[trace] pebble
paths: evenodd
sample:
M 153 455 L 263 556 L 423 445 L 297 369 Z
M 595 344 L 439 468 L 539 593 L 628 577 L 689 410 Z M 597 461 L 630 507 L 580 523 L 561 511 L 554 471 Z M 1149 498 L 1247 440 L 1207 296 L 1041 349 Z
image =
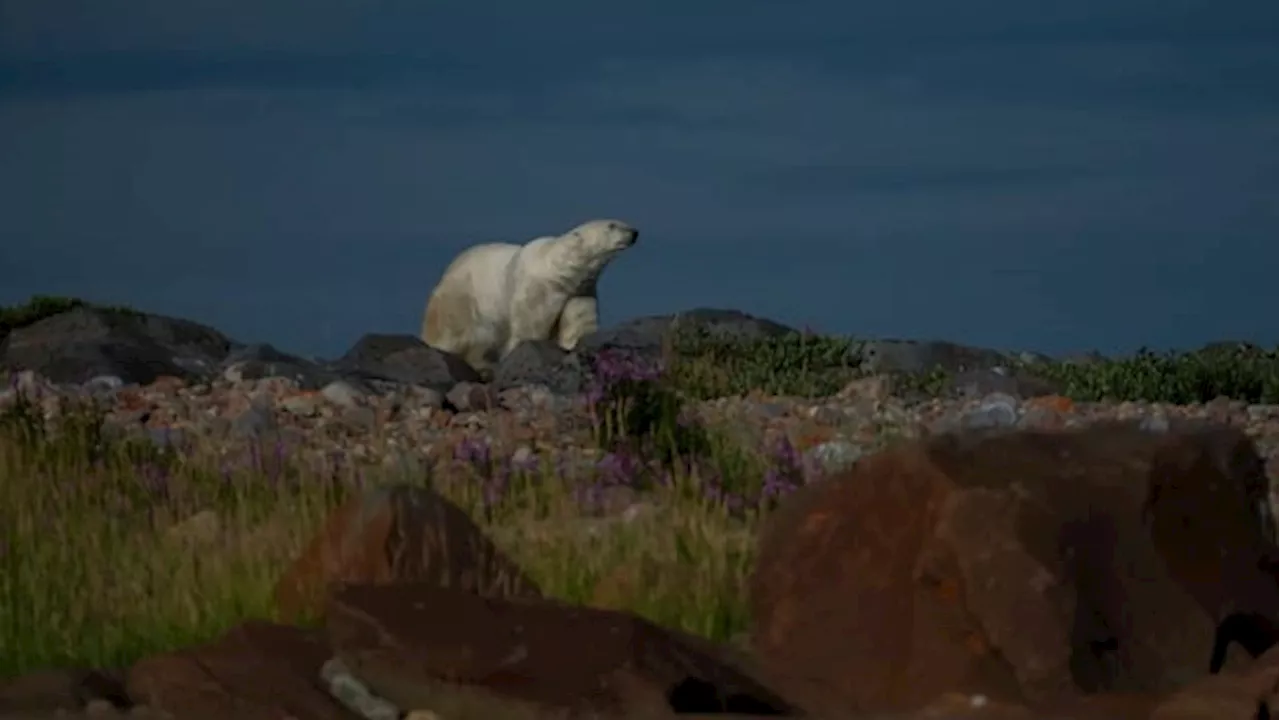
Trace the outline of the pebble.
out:
M 253 402 L 249 407 L 232 419 L 231 428 L 234 435 L 247 438 L 258 436 L 274 428 L 276 424 L 270 407 L 262 402 Z
M 1143 431 L 1157 434 L 1169 432 L 1171 426 L 1170 421 L 1167 415 L 1160 411 L 1157 411 L 1143 416 L 1139 422 L 1139 426 Z
M 323 397 L 312 394 L 303 394 L 287 397 L 280 401 L 279 407 L 295 415 L 303 417 L 315 417 L 319 415 Z
M 182 445 L 185 438 L 184 432 L 181 428 L 165 427 L 151 427 L 146 430 L 148 437 L 152 443 L 161 448 L 174 447 Z
M 537 458 L 533 450 L 528 445 L 522 444 L 515 449 L 511 456 L 511 465 L 522 468 L 533 467 L 537 462 Z
M 821 443 L 809 449 L 805 454 L 805 459 L 821 472 L 837 472 L 848 468 L 855 464 L 863 456 L 865 451 L 863 447 L 843 440 L 835 440 Z
M 83 390 L 93 396 L 110 395 L 126 385 L 120 377 L 112 375 L 103 375 L 93 377 L 82 385 Z
M 364 398 L 364 393 L 358 390 L 348 382 L 339 380 L 325 385 L 320 391 L 320 395 L 333 404 L 345 408 L 355 408 L 359 406 Z
M 340 658 L 334 657 L 324 663 L 319 674 L 329 694 L 345 707 L 368 720 L 400 720 L 400 709 L 386 700 L 375 695 L 359 680 L 351 672 Z

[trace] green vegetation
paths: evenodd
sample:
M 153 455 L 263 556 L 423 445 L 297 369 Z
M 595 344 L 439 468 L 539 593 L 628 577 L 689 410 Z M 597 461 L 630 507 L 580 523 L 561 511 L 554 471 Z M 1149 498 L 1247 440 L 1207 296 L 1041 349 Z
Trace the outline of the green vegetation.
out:
M 1096 402 L 1146 401 L 1179 404 L 1207 403 L 1221 396 L 1250 403 L 1279 403 L 1277 352 L 1232 345 L 1187 352 L 1158 354 L 1144 349 L 1133 356 L 1102 360 L 1095 363 L 1048 362 L 1019 365 L 1019 370 L 1052 382 L 1061 388 L 1061 394 L 1077 401 Z M 780 396 L 819 397 L 831 395 L 865 374 L 860 370 L 862 351 L 860 342 L 846 338 L 795 334 L 740 343 L 713 338 L 703 332 L 683 331 L 672 341 L 667 374 L 671 386 L 686 397 L 700 399 L 740 395 L 754 391 Z M 917 391 L 930 396 L 942 393 L 949 384 L 949 375 L 939 368 L 923 374 L 898 376 L 897 387 L 902 391 Z
M 81 307 L 93 307 L 118 313 L 137 314 L 136 310 L 122 306 L 104 306 L 96 305 L 80 299 L 55 296 L 35 295 L 25 303 L 8 307 L 0 306 L 0 339 L 13 330 L 19 329 L 56 315 Z
M 1114 359 L 1088 364 L 1052 363 L 1034 366 L 1034 371 L 1045 378 L 1062 384 L 1066 396 L 1083 401 L 1139 401 L 1187 404 L 1205 403 L 1221 397 L 1252 403 L 1277 404 L 1277 384 L 1278 378 L 1277 353 L 1248 346 L 1209 347 L 1193 352 L 1159 354 L 1145 349 L 1130 357 Z
M 754 391 L 769 395 L 816 397 L 833 395 L 860 375 L 861 350 L 858 344 L 847 338 L 798 333 L 749 341 L 737 341 L 718 338 L 699 328 L 685 328 L 674 334 L 667 352 L 671 384 L 680 392 L 699 399 L 744 395 Z

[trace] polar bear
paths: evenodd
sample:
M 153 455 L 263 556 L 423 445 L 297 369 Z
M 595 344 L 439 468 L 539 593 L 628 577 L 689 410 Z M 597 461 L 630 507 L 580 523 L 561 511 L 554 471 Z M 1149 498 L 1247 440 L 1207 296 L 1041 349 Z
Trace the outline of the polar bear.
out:
M 562 235 L 536 238 L 525 244 L 493 243 L 478 245 L 463 252 L 446 269 L 426 304 L 420 338 L 429 346 L 459 355 L 478 371 L 488 370 L 522 341 L 553 340 L 562 348 L 572 350 L 582 338 L 598 328 L 597 280 L 608 263 L 638 240 L 638 230 L 619 220 L 601 219 L 586 222 Z

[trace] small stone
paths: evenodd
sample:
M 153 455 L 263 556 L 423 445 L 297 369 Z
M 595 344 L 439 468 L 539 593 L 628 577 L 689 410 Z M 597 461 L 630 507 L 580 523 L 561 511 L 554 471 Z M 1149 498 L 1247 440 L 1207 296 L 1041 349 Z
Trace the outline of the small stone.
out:
M 755 405 L 755 410 L 760 417 L 772 419 L 782 417 L 787 413 L 787 408 L 782 404 L 770 402 L 766 402 Z
M 445 394 L 440 405 L 433 405 L 437 407 L 442 406 L 445 398 L 457 412 L 469 412 L 486 409 L 494 405 L 496 399 L 488 386 L 479 383 L 461 382 L 456 385 Z
M 301 417 L 314 417 L 320 414 L 320 402 L 323 397 L 313 392 L 285 397 L 279 404 L 282 409 L 294 415 Z
M 1157 411 L 1144 416 L 1139 423 L 1139 427 L 1144 431 L 1158 434 L 1168 432 L 1170 428 L 1170 421 L 1167 415 L 1162 411 Z
M 164 448 L 174 447 L 182 444 L 185 434 L 181 428 L 167 427 L 153 427 L 147 429 L 147 434 L 149 438 L 157 447 Z
M 257 400 L 232 420 L 231 429 L 234 434 L 241 437 L 251 437 L 259 435 L 274 428 L 276 424 L 271 408 L 266 401 Z
M 341 417 L 343 423 L 351 427 L 366 429 L 371 429 L 377 422 L 377 414 L 372 408 L 366 407 L 351 407 L 343 410 Z
M 834 440 L 821 443 L 809 449 L 805 454 L 806 459 L 816 465 L 820 472 L 832 472 L 846 469 L 856 463 L 864 454 L 864 450 L 859 446 L 843 440 Z
M 620 515 L 635 505 L 638 501 L 637 491 L 630 487 L 623 485 L 615 485 L 602 488 L 588 500 L 588 510 L 607 516 Z
M 340 658 L 333 657 L 322 666 L 320 675 L 330 695 L 348 709 L 368 720 L 398 720 L 400 715 L 399 710 L 395 705 L 372 694 L 367 687 L 356 678 Z
M 1260 421 L 1277 415 L 1278 410 L 1277 406 L 1269 405 L 1251 404 L 1246 407 L 1246 411 L 1251 421 Z
M 419 407 L 425 409 L 438 410 L 444 406 L 445 395 L 437 389 L 425 388 L 417 388 L 416 396 Z
M 84 712 L 88 718 L 94 719 L 117 718 L 119 714 L 116 709 L 110 702 L 104 699 L 92 699 L 85 705 Z
M 521 445 L 512 453 L 511 460 L 511 465 L 518 468 L 531 468 L 537 465 L 537 457 L 533 450 L 527 445 Z
M 191 516 L 169 528 L 166 532 L 168 539 L 172 541 L 193 544 L 210 544 L 220 535 L 222 528 L 220 519 L 215 511 L 205 509 Z
M 10 387 L 19 394 L 33 399 L 47 393 L 47 384 L 38 374 L 30 370 L 22 370 L 10 377 Z
M 1019 404 L 1017 399 L 1004 393 L 993 393 L 983 398 L 979 407 L 964 414 L 960 419 L 960 425 L 965 429 L 979 429 L 1009 427 L 1016 425 L 1018 421 L 1018 410 Z
M 357 389 L 348 382 L 340 380 L 327 384 L 320 390 L 320 394 L 329 402 L 344 408 L 353 408 L 359 406 L 364 399 L 364 393 Z
M 635 502 L 630 505 L 621 513 L 620 518 L 623 524 L 630 524 L 642 518 L 653 515 L 657 510 L 653 504 L 648 502 Z
M 234 384 L 238 384 L 244 380 L 243 363 L 234 363 L 225 368 L 222 373 L 222 378 L 227 382 Z
M 887 399 L 892 395 L 894 387 L 894 380 L 892 376 L 885 374 L 878 374 L 865 377 L 852 381 L 838 393 L 838 397 L 845 399 L 867 399 L 875 401 L 882 401 Z
M 102 375 L 93 377 L 81 386 L 85 391 L 95 395 L 104 395 L 109 394 L 123 387 L 125 383 L 120 377 L 112 375 Z

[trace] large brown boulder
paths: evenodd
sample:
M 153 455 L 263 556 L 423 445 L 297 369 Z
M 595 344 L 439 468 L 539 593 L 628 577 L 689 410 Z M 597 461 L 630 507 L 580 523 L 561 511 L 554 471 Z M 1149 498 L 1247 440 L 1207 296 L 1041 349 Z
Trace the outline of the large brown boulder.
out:
M 523 598 L 490 598 L 430 584 L 349 585 L 334 593 L 325 616 L 330 642 L 339 660 L 375 694 L 402 708 L 427 708 L 446 718 L 466 711 L 450 704 L 461 702 L 473 715 L 480 706 L 490 713 L 474 716 L 515 717 L 674 717 L 675 713 L 791 714 L 793 708 L 708 643 L 621 612 L 571 606 L 554 601 Z
M 431 489 L 401 484 L 368 489 L 336 509 L 310 544 L 279 581 L 274 591 L 279 616 L 294 621 L 321 612 L 328 589 L 340 583 L 387 583 L 427 581 L 488 595 L 540 596 L 540 590 L 514 562 L 501 553 L 462 509 Z
M 126 686 L 131 700 L 184 720 L 359 720 L 359 716 L 347 710 L 330 697 L 320 684 L 320 669 L 331 654 L 321 633 L 253 620 L 237 627 L 214 643 L 148 657 L 136 663 L 128 672 Z
M 1162 701 L 1151 715 L 1149 720 L 1255 720 L 1262 718 L 1273 720 L 1280 717 L 1280 703 L 1277 699 L 1279 660 L 1275 647 L 1245 667 L 1232 669 L 1203 678 L 1173 693 Z
M 752 643 L 773 685 L 811 710 L 839 715 L 857 711 L 908 711 L 947 693 L 981 694 L 994 700 L 1037 707 L 1059 706 L 1087 692 L 1162 694 L 1207 674 L 1233 640 L 1255 655 L 1275 642 L 1277 591 L 1275 542 L 1258 510 L 1267 490 L 1261 462 L 1246 436 L 1230 429 L 1202 428 L 1161 435 L 1111 423 L 1073 432 L 1018 432 L 948 435 L 895 447 L 864 460 L 847 472 L 796 492 L 773 514 L 761 540 L 758 564 L 751 581 Z

